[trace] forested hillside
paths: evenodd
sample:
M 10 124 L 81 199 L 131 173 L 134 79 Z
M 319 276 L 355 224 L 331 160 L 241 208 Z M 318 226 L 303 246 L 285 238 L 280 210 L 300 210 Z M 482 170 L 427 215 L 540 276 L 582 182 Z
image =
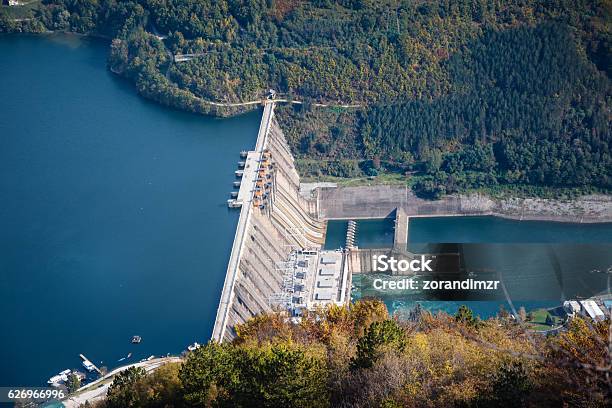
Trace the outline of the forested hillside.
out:
M 284 316 L 272 314 L 259 316 L 237 328 L 238 337 L 231 343 L 210 343 L 190 353 L 182 364 L 166 367 L 153 374 L 146 375 L 143 370 L 131 369 L 117 376 L 100 408 L 152 407 L 313 407 L 393 408 L 408 407 L 538 407 L 607 407 L 612 397 L 607 365 L 608 321 L 593 323 L 576 318 L 564 332 L 548 337 L 526 332 L 517 321 L 506 316 L 480 322 L 465 305 L 455 316 L 435 315 L 415 308 L 408 321 L 400 322 L 389 318 L 383 302 L 361 301 L 344 308 L 336 307 L 305 317 L 300 324 L 290 324 Z
M 404 175 L 419 193 L 430 197 L 473 188 L 496 188 L 500 186 L 531 186 L 569 188 L 579 191 L 609 191 L 612 186 L 610 146 L 610 58 L 612 1 L 606 0 L 458 0 L 335 0 L 44 0 L 39 7 L 28 6 L 28 10 L 3 7 L 0 16 L 0 32 L 63 30 L 101 35 L 112 39 L 109 60 L 111 70 L 132 80 L 141 94 L 169 106 L 201 113 L 225 115 L 239 112 L 247 108 L 214 106 L 207 102 L 240 102 L 260 99 L 268 88 L 275 88 L 281 97 L 304 101 L 306 105 L 281 108 L 282 120 L 304 174 L 349 177 L 395 172 Z M 362 109 L 339 112 L 312 107 L 312 102 L 361 105 Z M 175 63 L 173 55 L 193 54 L 193 59 Z

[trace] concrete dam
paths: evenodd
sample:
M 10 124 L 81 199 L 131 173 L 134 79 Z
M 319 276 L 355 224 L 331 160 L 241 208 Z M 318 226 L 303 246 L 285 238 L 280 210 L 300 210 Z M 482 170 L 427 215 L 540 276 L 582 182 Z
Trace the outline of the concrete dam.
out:
M 300 178 L 295 166 L 293 157 L 282 130 L 274 116 L 274 100 L 266 100 L 254 150 L 242 152 L 236 175 L 239 180 L 233 183 L 238 189 L 227 202 L 230 208 L 240 208 L 240 213 L 212 335 L 212 339 L 219 342 L 228 341 L 236 337 L 235 326 L 244 323 L 252 317 L 273 310 L 283 310 L 296 322 L 304 312 L 333 304 L 343 305 L 349 302 L 353 274 L 373 272 L 373 256 L 381 255 L 394 256 L 400 259 L 415 259 L 417 255 L 406 250 L 410 216 L 402 206 L 376 208 L 376 214 L 368 213 L 369 217 L 381 217 L 395 216 L 395 234 L 393 248 L 361 249 L 355 246 L 356 222 L 350 221 L 345 248 L 336 250 L 323 250 L 327 226 L 333 201 L 318 189 L 311 195 L 300 193 Z M 434 263 L 449 264 L 445 256 L 439 256 Z
M 212 336 L 218 342 L 230 340 L 235 336 L 234 326 L 243 323 L 256 314 L 280 308 L 289 311 L 293 317 L 299 316 L 300 310 L 315 307 L 319 304 L 344 303 L 349 299 L 346 290 L 347 275 L 341 251 L 321 251 L 325 240 L 326 222 L 318 219 L 317 201 L 304 198 L 299 193 L 300 179 L 294 164 L 294 160 L 282 131 L 274 117 L 274 101 L 266 101 L 254 151 L 241 152 L 242 160 L 235 175 L 241 179 L 234 184 L 240 189 L 227 204 L 231 207 L 240 207 L 240 214 Z

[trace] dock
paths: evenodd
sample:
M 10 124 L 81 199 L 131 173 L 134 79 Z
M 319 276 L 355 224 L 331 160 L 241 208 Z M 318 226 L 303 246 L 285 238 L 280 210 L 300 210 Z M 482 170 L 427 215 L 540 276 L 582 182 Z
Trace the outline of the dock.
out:
M 82 354 L 79 354 L 79 357 L 82 359 L 83 363 L 89 363 L 98 374 L 103 375 L 102 371 L 93 363 Z

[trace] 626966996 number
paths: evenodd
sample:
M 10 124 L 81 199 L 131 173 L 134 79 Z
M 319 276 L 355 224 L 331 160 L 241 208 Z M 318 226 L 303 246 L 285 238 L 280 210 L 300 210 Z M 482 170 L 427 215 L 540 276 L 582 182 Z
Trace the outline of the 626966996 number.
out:
M 0 402 L 14 402 L 22 400 L 34 400 L 43 401 L 53 399 L 60 399 L 65 397 L 65 391 L 60 389 L 45 387 L 34 387 L 36 388 L 28 387 L 0 387 Z

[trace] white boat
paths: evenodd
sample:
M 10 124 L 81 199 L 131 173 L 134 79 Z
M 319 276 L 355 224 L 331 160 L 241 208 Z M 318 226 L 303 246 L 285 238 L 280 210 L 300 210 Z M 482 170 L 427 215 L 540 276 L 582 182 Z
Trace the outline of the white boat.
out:
M 82 363 L 83 367 L 90 372 L 95 370 L 95 365 L 88 360 L 86 359 L 84 359 Z
M 201 345 L 199 343 L 195 342 L 194 344 L 190 345 L 187 347 L 188 351 L 192 352 L 193 351 L 194 351 L 200 347 Z
M 68 381 L 68 375 L 72 372 L 69 368 L 65 370 L 56 375 L 51 377 L 47 382 L 48 384 L 53 386 L 57 386 L 64 382 Z
M 47 382 L 48 384 L 53 385 L 59 384 L 60 382 L 64 381 L 64 377 L 60 375 L 54 375 L 56 376 L 52 376 Z

